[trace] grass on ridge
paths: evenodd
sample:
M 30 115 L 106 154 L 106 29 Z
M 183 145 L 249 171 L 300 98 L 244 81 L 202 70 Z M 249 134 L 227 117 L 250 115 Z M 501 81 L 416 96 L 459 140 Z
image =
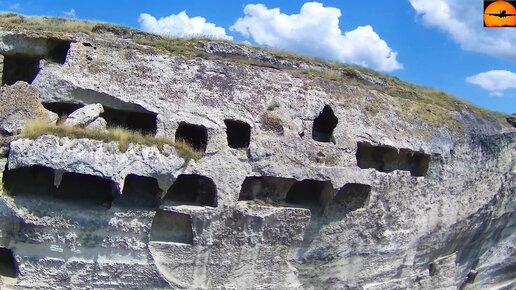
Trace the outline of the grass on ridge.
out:
M 87 33 L 91 32 L 96 23 L 82 20 L 52 17 L 31 17 L 25 16 L 15 13 L 2 13 L 0 16 L 0 27 L 11 29 L 24 29 L 40 31 L 61 32 L 83 32 Z
M 59 137 L 80 138 L 84 138 L 109 142 L 116 141 L 121 152 L 125 152 L 128 148 L 130 144 L 138 144 L 146 146 L 157 146 L 161 152 L 165 144 L 175 148 L 179 156 L 188 160 L 191 159 L 198 160 L 202 157 L 202 153 L 193 149 L 187 142 L 175 142 L 166 138 L 149 135 L 119 127 L 109 128 L 107 132 L 88 128 L 66 126 L 62 124 L 54 125 L 48 124 L 44 121 L 38 120 L 33 120 L 28 122 L 20 137 L 34 139 L 44 135 L 53 135 Z

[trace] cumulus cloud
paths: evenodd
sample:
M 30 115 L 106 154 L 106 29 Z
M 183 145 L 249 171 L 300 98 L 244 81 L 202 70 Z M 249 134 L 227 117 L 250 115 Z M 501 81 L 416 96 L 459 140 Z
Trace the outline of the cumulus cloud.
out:
M 331 7 L 325 7 L 320 2 L 307 2 L 302 6 L 299 14 L 286 15 L 277 8 L 269 10 L 264 4 L 250 4 L 245 6 L 244 11 L 245 16 L 238 19 L 230 29 L 239 33 L 248 38 L 252 38 L 257 44 L 293 51 L 318 57 L 357 64 L 384 71 L 393 71 L 403 67 L 396 59 L 397 55 L 379 35 L 368 25 L 359 27 L 354 30 L 343 33 L 339 27 L 340 9 Z
M 512 59 L 516 59 L 516 34 L 513 29 L 509 28 L 487 29 L 483 28 L 483 22 L 480 10 L 478 4 L 472 4 L 472 0 L 409 0 L 412 6 L 426 25 L 436 27 L 445 32 L 455 41 L 460 44 L 463 49 L 487 54 L 487 55 Z
M 71 18 L 76 18 L 76 14 L 75 9 L 74 10 L 73 8 L 68 11 L 64 11 L 60 14 L 64 17 Z
M 477 85 L 486 90 L 490 91 L 490 95 L 495 96 L 502 96 L 504 91 L 510 89 L 516 89 L 516 73 L 504 70 L 494 70 L 482 73 L 472 76 L 466 78 L 466 82 Z
M 225 29 L 221 27 L 219 27 L 212 23 L 206 22 L 206 19 L 202 17 L 189 17 L 185 11 L 183 11 L 178 14 L 173 14 L 169 16 L 158 19 L 151 15 L 146 13 L 140 14 L 138 21 L 142 30 L 148 32 L 164 35 L 181 37 L 198 36 L 206 36 L 221 39 L 232 39 L 232 37 L 227 35 Z

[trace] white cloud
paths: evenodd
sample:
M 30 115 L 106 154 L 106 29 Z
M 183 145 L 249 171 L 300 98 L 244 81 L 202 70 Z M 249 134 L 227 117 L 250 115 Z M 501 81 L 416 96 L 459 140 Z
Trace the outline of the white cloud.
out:
M 513 28 L 507 28 L 485 29 L 483 23 L 482 11 L 478 3 L 474 3 L 470 0 L 409 0 L 412 6 L 421 17 L 426 25 L 436 27 L 446 32 L 455 41 L 460 44 L 463 49 L 487 54 L 498 57 L 516 59 L 516 34 Z
M 490 91 L 490 95 L 495 96 L 503 96 L 503 91 L 510 89 L 516 89 L 516 73 L 504 70 L 493 70 L 486 72 L 482 73 L 472 76 L 466 78 L 466 82 L 477 85 L 486 90 Z
M 157 19 L 151 15 L 144 13 L 140 14 L 138 21 L 142 30 L 148 32 L 165 35 L 181 37 L 198 36 L 206 36 L 221 39 L 232 39 L 232 37 L 226 35 L 225 28 L 219 27 L 212 23 L 206 22 L 206 19 L 202 17 L 194 17 L 190 18 L 184 10 L 177 15 L 173 14 L 169 16 Z
M 307 2 L 302 6 L 299 14 L 286 15 L 277 8 L 269 10 L 264 4 L 248 4 L 244 9 L 245 16 L 238 19 L 230 29 L 237 32 L 248 38 L 252 38 L 256 43 L 281 49 L 289 50 L 318 57 L 361 65 L 384 71 L 391 71 L 404 68 L 396 59 L 397 55 L 379 36 L 369 25 L 359 27 L 343 34 L 339 27 L 340 9 L 331 7 L 325 7 L 319 2 Z
M 76 14 L 75 9 L 74 10 L 73 8 L 68 11 L 64 11 L 60 14 L 64 17 L 71 18 L 76 18 Z
M 500 97 L 504 95 L 504 94 L 503 92 L 495 91 L 494 92 L 490 92 L 489 95 L 492 96 Z
M 9 5 L 8 9 L 11 10 L 16 10 L 14 11 L 21 10 L 21 4 L 19 3 L 16 3 Z

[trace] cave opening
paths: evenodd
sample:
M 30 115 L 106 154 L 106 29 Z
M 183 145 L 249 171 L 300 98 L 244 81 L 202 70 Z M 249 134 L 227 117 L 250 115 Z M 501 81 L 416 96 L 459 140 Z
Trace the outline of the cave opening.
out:
M 116 109 L 110 107 L 104 106 L 104 112 L 100 114 L 100 117 L 104 118 L 110 127 L 121 127 L 132 130 L 140 132 L 146 134 L 155 135 L 157 131 L 157 114 L 152 112 L 135 111 Z
M 248 148 L 250 144 L 251 136 L 251 126 L 245 122 L 236 120 L 226 119 L 224 122 L 226 126 L 227 139 L 229 147 L 237 149 L 242 148 Z
M 67 61 L 66 60 L 71 43 L 71 41 L 54 38 L 50 38 L 49 40 L 48 38 L 49 46 L 53 47 L 49 50 L 49 51 L 47 56 L 50 60 L 58 63 L 63 64 Z
M 192 225 L 192 219 L 190 215 L 181 213 L 160 210 L 156 212 L 152 224 L 150 234 L 150 241 L 163 242 L 169 242 L 185 244 L 193 244 L 193 237 L 194 237 Z
M 329 201 L 332 197 L 333 191 L 333 187 L 330 181 L 321 181 L 308 179 L 304 179 L 293 184 L 286 196 L 286 203 L 289 204 L 307 208 L 312 210 L 318 208 L 324 211 Z
M 428 170 L 430 161 L 430 155 L 419 152 L 415 152 L 409 149 L 400 149 L 399 152 L 396 148 L 388 146 L 374 146 L 368 143 L 358 142 L 357 153 L 356 151 L 357 164 L 360 168 L 365 169 L 372 168 L 382 172 L 388 173 L 397 170 L 409 171 L 412 176 L 425 176 Z
M 12 250 L 8 249 L 9 248 L 0 247 L 0 276 L 4 276 L 14 278 L 16 278 L 18 274 L 18 267 L 17 262 L 13 253 Z
M 419 152 L 415 152 L 411 150 L 407 149 L 400 149 L 400 155 L 404 156 L 405 163 L 403 165 L 402 170 L 410 171 L 412 176 L 425 176 L 428 172 L 430 161 L 430 155 Z
M 355 183 L 348 183 L 343 186 L 337 193 L 334 199 L 337 204 L 343 206 L 351 211 L 366 207 L 369 201 L 371 190 L 371 186 L 363 184 Z
M 113 203 L 118 206 L 129 208 L 142 208 L 149 209 L 156 208 L 159 204 L 161 191 L 158 185 L 158 182 L 155 178 L 128 174 L 125 179 L 122 195 L 116 198 Z
M 217 207 L 217 191 L 216 186 L 212 179 L 205 176 L 194 174 L 184 174 L 179 176 L 167 192 L 164 198 L 165 201 L 169 201 L 176 203 L 192 205 Z
M 175 139 L 176 142 L 184 142 L 190 145 L 194 149 L 203 153 L 205 152 L 208 140 L 208 133 L 206 127 L 199 125 L 190 124 L 185 122 L 180 122 L 178 129 L 176 130 Z
M 108 179 L 86 174 L 72 173 L 67 172 L 62 175 L 62 179 L 56 193 L 57 198 L 69 201 L 79 201 L 83 203 L 95 205 L 106 205 L 110 207 L 115 195 L 113 194 L 115 186 L 114 182 Z
M 398 161 L 398 152 L 396 148 L 387 146 L 374 146 L 368 143 L 358 142 L 358 149 L 356 154 L 357 160 L 357 164 L 361 169 L 373 168 L 379 171 L 384 172 L 390 172 L 394 170 L 400 166 L 397 165 Z
M 243 201 L 258 200 L 266 201 L 274 203 L 284 203 L 287 194 L 292 185 L 297 181 L 295 179 L 289 178 L 266 176 L 248 176 L 243 181 L 239 195 L 239 200 Z
M 3 71 L 2 78 L 2 85 L 12 85 L 18 81 L 24 81 L 30 84 L 34 81 L 40 70 L 40 58 L 21 54 L 16 54 L 14 55 L 4 55 Z
M 312 137 L 315 141 L 324 142 L 331 142 L 333 137 L 333 131 L 336 127 L 338 123 L 338 119 L 329 105 L 325 105 L 321 113 L 314 119 L 312 133 Z
M 51 196 L 55 192 L 54 179 L 54 171 L 49 167 L 34 165 L 35 166 L 17 168 L 5 171 L 3 175 L 3 186 L 11 195 L 46 195 Z
M 140 132 L 146 134 L 155 135 L 157 131 L 157 114 L 152 112 L 133 111 L 127 110 L 116 109 L 103 105 L 104 111 L 100 116 L 105 119 L 109 127 L 120 127 L 131 130 Z M 43 105 L 46 109 L 55 113 L 61 116 L 68 116 L 85 105 L 82 104 L 66 102 L 44 102 Z

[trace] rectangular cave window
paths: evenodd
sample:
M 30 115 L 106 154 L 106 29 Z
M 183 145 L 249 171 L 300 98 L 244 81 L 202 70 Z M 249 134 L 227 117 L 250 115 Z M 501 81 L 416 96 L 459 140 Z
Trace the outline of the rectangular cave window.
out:
M 428 170 L 430 161 L 430 155 L 419 152 L 415 152 L 409 149 L 400 149 L 399 152 L 396 148 L 387 146 L 374 146 L 368 143 L 359 142 L 356 154 L 357 164 L 360 168 L 364 169 L 373 168 L 379 171 L 388 173 L 397 170 L 401 170 L 410 171 L 412 176 L 425 176 Z
M 347 209 L 351 211 L 366 207 L 366 206 L 369 201 L 371 190 L 371 186 L 369 185 L 354 183 L 348 183 L 343 186 L 338 192 L 335 197 L 334 200 L 337 204 L 343 206 Z
M 292 185 L 297 181 L 291 178 L 287 178 L 266 176 L 251 176 L 245 178 L 242 184 L 239 196 L 239 200 L 260 200 L 272 203 L 284 203 L 287 194 Z
M 174 212 L 160 210 L 155 213 L 150 232 L 150 241 L 161 242 L 169 242 L 185 244 L 193 244 L 193 237 L 194 237 L 192 225 L 192 219 L 190 215 Z
M 333 194 L 333 187 L 330 181 L 322 181 L 307 179 L 301 181 L 297 181 L 290 189 L 287 194 L 286 199 L 286 203 L 309 209 L 314 210 L 318 208 L 324 211 Z
M 251 134 L 251 126 L 245 122 L 242 121 L 226 119 L 224 122 L 226 126 L 227 139 L 229 147 L 237 149 L 242 148 L 248 148 L 250 144 Z
M 18 54 L 16 55 L 5 55 L 4 58 L 3 70 L 2 81 L 2 85 L 11 85 L 19 81 L 24 81 L 28 83 L 32 83 L 38 74 L 40 69 L 40 58 L 24 55 Z
M 333 112 L 333 111 L 329 105 L 325 105 L 321 113 L 314 119 L 312 131 L 312 136 L 315 141 L 324 142 L 332 142 L 333 135 L 333 131 L 336 127 L 338 123 L 338 119 Z
M 60 116 L 67 116 L 84 106 L 83 104 L 72 103 L 62 102 L 43 102 L 42 104 L 46 109 L 59 115 Z
M 72 201 L 77 201 L 81 204 L 96 205 L 106 205 L 110 207 L 114 197 L 114 193 L 115 185 L 113 181 L 103 178 L 91 175 L 76 173 L 64 173 L 60 184 L 57 190 L 56 197 L 60 199 Z
M 167 192 L 164 198 L 165 201 L 170 201 L 175 203 L 204 206 L 208 206 L 217 207 L 217 191 L 216 186 L 212 179 L 207 177 L 195 174 L 185 174 L 179 176 Z
M 400 149 L 400 155 L 404 157 L 405 162 L 402 168 L 399 169 L 403 170 L 410 171 L 412 176 L 425 176 L 428 170 L 430 161 L 430 155 L 419 152 L 415 152 L 411 150 L 407 149 Z
M 3 175 L 3 186 L 10 194 L 17 195 L 51 195 L 55 192 L 54 179 L 54 171 L 50 168 L 36 165 L 34 166 L 17 168 L 5 171 Z
M 113 127 L 121 127 L 132 130 L 142 132 L 140 133 L 155 135 L 157 131 L 157 114 L 152 112 L 134 111 L 116 109 L 104 106 L 104 112 L 99 115 L 107 121 L 108 126 Z
M 71 41 L 54 38 L 51 38 L 47 40 L 50 48 L 47 56 L 50 60 L 58 63 L 63 64 L 66 62 L 66 58 L 69 50 L 70 48 Z
M 199 125 L 190 124 L 185 122 L 180 122 L 177 131 L 176 129 L 175 140 L 177 142 L 184 142 L 188 144 L 194 148 L 194 149 L 203 153 L 206 151 L 208 140 L 208 133 L 206 127 Z
M 18 267 L 17 262 L 12 251 L 13 250 L 7 249 L 9 248 L 0 247 L 0 276 L 4 276 L 8 277 L 15 278 L 18 276 Z
M 125 179 L 122 195 L 117 197 L 114 202 L 114 205 L 130 208 L 139 208 L 150 209 L 155 208 L 159 205 L 160 195 L 161 191 L 155 178 L 141 176 L 130 174 Z

